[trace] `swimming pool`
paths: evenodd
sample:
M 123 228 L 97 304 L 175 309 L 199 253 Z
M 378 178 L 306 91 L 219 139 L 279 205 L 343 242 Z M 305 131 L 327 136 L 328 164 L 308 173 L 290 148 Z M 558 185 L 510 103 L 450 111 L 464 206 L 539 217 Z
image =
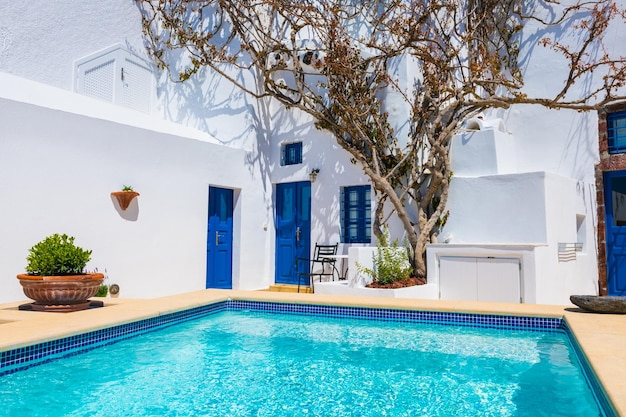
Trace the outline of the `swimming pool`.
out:
M 0 384 L 0 403 L 14 415 L 373 415 L 481 416 L 532 415 L 604 415 L 589 388 L 583 371 L 578 365 L 563 322 L 559 319 L 498 316 L 235 301 L 231 301 L 137 322 L 3 354 L 4 375 Z M 47 351 L 60 356 L 177 322 L 208 315 L 207 319 L 195 320 L 82 354 L 15 372 L 35 361 L 48 361 Z M 84 377 L 81 385 L 67 385 L 70 374 Z M 39 393 L 53 394 L 48 400 L 39 399 Z M 64 403 L 67 398 L 75 402 L 67 408 Z

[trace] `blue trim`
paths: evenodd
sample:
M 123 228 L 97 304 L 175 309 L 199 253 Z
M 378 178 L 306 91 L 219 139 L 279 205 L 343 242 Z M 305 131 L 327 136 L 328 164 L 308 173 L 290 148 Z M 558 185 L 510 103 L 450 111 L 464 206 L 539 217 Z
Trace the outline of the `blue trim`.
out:
M 286 314 L 305 315 L 314 315 L 339 318 L 356 318 L 366 320 L 421 323 L 503 329 L 512 329 L 549 332 L 562 331 L 562 319 L 558 318 L 524 317 L 444 312 L 392 309 L 381 309 L 361 307 L 300 304 L 288 304 L 242 300 L 231 300 L 229 309 L 240 310 L 248 310 Z
M 281 152 L 282 165 L 293 165 L 302 163 L 302 142 L 296 142 L 283 145 Z
M 619 296 L 626 295 L 626 226 L 623 222 L 623 219 L 616 219 L 615 216 L 617 209 L 613 207 L 613 193 L 615 192 L 621 196 L 626 195 L 626 170 L 604 172 L 603 176 L 604 188 L 605 238 L 605 253 L 607 269 L 606 273 L 607 277 L 608 295 Z
M 626 110 L 607 114 L 607 129 L 609 153 L 612 154 L 622 153 L 626 152 Z
M 307 181 L 288 183 L 280 183 L 276 185 L 276 219 L 275 260 L 275 284 L 298 284 L 298 273 L 308 272 L 309 264 L 300 262 L 296 265 L 296 258 L 302 258 L 306 259 L 310 257 L 311 223 L 311 183 Z M 296 230 L 300 230 L 298 239 Z
M 371 185 L 363 185 L 361 186 L 351 186 L 343 187 L 341 194 L 341 239 L 343 243 L 371 243 Z
M 221 188 L 209 186 L 208 213 L 206 283 L 206 288 L 232 289 L 232 258 L 233 236 L 233 209 L 234 193 L 232 189 Z
M 569 328 L 569 327 L 565 321 L 563 321 L 563 328 L 575 353 L 575 360 L 577 360 L 588 385 L 591 389 L 592 394 L 596 400 L 601 409 L 605 413 L 606 417 L 611 417 L 620 415 L 612 405 L 604 388 L 599 382 L 597 377 L 577 340 Z
M 162 315 L 147 319 L 68 337 L 6 351 L 0 353 L 0 375 L 11 373 L 60 358 L 73 355 L 102 346 L 143 334 L 147 332 L 225 310 L 228 306 L 227 302 L 221 302 L 173 313 Z

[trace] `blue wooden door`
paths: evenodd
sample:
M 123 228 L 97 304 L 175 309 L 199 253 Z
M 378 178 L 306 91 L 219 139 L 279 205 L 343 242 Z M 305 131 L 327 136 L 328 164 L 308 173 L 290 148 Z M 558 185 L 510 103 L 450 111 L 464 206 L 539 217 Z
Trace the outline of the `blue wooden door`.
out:
M 276 189 L 276 249 L 275 282 L 279 284 L 298 284 L 298 277 L 294 262 L 297 257 L 304 258 L 310 258 L 310 235 L 311 189 L 310 182 L 289 183 L 277 184 Z M 308 264 L 302 262 L 299 266 L 303 273 L 308 268 Z M 308 286 L 308 282 L 302 283 Z
M 613 171 L 604 174 L 604 184 L 606 247 L 607 272 L 608 290 L 609 295 L 626 295 L 626 171 Z
M 207 244 L 207 265 L 206 288 L 232 289 L 232 241 L 233 219 L 233 190 L 214 187 L 209 187 L 209 206 L 208 221 Z

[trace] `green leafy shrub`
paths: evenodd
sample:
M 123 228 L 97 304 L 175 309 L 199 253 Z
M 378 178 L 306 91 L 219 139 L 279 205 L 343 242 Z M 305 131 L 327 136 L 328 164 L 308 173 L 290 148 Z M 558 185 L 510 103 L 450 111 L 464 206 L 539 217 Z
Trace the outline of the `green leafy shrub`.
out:
M 382 237 L 378 239 L 377 248 L 373 256 L 373 269 L 367 268 L 357 265 L 359 271 L 368 275 L 375 281 L 383 285 L 393 283 L 394 281 L 406 279 L 410 276 L 412 269 L 409 258 L 409 250 L 399 246 L 397 239 L 390 243 L 388 229 L 384 229 Z
M 54 234 L 46 238 L 29 249 L 26 271 L 32 275 L 42 275 L 46 276 L 57 275 L 70 275 L 81 274 L 91 257 L 92 250 L 85 250 L 74 245 L 74 238 L 67 235 Z
M 108 293 L 108 285 L 100 285 L 98 291 L 95 295 L 97 297 L 106 297 Z
M 103 275 L 105 275 L 104 276 L 102 284 L 99 287 L 98 292 L 94 295 L 97 297 L 107 297 L 109 290 L 108 279 L 107 270 L 105 267 Z M 96 267 L 93 272 L 95 273 L 99 273 L 98 268 Z

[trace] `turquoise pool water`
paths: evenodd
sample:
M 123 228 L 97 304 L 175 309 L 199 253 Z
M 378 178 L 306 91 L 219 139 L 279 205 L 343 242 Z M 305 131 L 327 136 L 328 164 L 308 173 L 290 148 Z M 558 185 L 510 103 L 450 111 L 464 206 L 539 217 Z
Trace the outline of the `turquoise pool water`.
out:
M 0 377 L 0 413 L 9 416 L 436 416 L 603 416 L 564 332 L 538 332 L 522 330 L 503 330 L 431 324 L 366 321 L 354 319 L 249 312 L 224 311 Z

